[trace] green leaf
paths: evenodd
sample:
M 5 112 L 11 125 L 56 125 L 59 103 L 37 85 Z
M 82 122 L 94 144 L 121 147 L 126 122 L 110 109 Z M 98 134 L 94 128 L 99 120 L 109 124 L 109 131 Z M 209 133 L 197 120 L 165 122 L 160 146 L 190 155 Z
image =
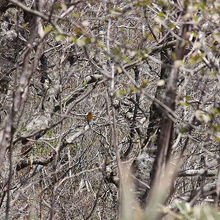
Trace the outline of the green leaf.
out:
M 176 24 L 172 23 L 170 23 L 169 26 L 171 29 L 174 29 L 178 26 Z
M 186 94 L 185 98 L 187 101 L 191 101 L 192 99 L 192 97 L 187 95 Z
M 178 202 L 176 205 L 179 210 L 180 210 L 181 214 L 186 215 L 191 212 L 191 208 L 189 203 L 185 202 Z
M 81 38 L 76 39 L 76 41 L 75 41 L 78 46 L 82 47 L 87 45 L 95 41 L 93 38 L 83 37 Z
M 187 107 L 192 105 L 190 103 L 186 101 L 184 102 L 185 101 L 181 101 L 178 103 L 182 106 Z
M 152 0 L 142 0 L 144 1 L 139 1 L 134 4 L 136 6 L 140 6 L 138 7 L 142 6 L 141 7 L 145 6 L 149 6 L 152 2 Z
M 45 34 L 46 33 L 50 32 L 54 30 L 54 27 L 51 25 L 47 25 L 44 29 Z
M 140 88 L 142 88 L 142 89 L 147 87 L 151 81 L 146 79 L 147 80 L 143 80 L 141 84 Z
M 66 39 L 66 36 L 62 34 L 58 33 L 57 35 L 56 33 L 55 40 L 57 41 L 61 41 Z
M 213 108 L 212 111 L 213 114 L 219 115 L 220 113 L 220 108 Z
M 220 132 L 220 125 L 216 125 L 212 126 L 213 130 L 216 132 Z
M 124 89 L 119 90 L 117 92 L 118 96 L 126 96 L 128 93 L 128 91 Z
M 83 15 L 79 12 L 76 12 L 71 15 L 75 18 L 79 18 Z
M 217 137 L 215 138 L 216 142 L 220 143 L 220 137 Z
M 158 15 L 159 17 L 164 19 L 165 17 L 166 19 L 166 14 L 162 12 L 161 11 Z
M 197 63 L 201 61 L 202 61 L 205 56 L 205 55 L 201 53 L 198 53 L 196 54 L 192 57 L 190 58 L 190 62 L 193 64 Z

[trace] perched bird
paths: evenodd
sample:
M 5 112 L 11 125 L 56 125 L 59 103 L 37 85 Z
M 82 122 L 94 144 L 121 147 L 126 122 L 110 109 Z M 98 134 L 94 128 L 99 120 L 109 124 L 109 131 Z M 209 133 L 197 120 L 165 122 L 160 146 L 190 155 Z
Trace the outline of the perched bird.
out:
M 94 116 L 92 112 L 88 112 L 87 116 L 86 114 L 86 119 L 88 123 L 89 124 L 94 118 Z

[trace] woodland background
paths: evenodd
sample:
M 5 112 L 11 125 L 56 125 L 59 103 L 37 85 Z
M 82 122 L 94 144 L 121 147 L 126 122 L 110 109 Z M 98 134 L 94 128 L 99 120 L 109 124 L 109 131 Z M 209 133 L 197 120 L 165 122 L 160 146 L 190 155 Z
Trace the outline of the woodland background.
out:
M 216 0 L 197 0 L 171 1 L 143 0 L 137 1 L 119 0 L 0 0 L 0 182 L 0 213 L 1 219 L 123 219 L 220 219 L 219 214 L 220 175 L 219 171 L 220 157 L 220 68 L 219 53 L 220 33 L 220 2 Z M 87 118 L 88 112 L 92 113 L 92 118 Z

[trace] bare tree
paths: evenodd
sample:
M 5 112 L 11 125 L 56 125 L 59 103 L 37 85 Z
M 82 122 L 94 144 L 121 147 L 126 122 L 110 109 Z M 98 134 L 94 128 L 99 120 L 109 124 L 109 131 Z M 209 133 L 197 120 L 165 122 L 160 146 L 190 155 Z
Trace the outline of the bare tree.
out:
M 219 143 L 220 139 L 219 118 L 220 107 L 219 92 L 219 1 L 92 1 L 11 0 L 0 2 L 0 47 L 0 155 L 1 173 L 0 216 L 6 219 L 93 219 L 115 219 L 119 217 L 135 219 L 128 207 L 132 206 L 134 210 L 149 211 L 158 195 L 158 203 L 172 209 L 172 213 L 179 215 L 175 201 L 189 202 L 192 206 L 204 203 L 211 203 L 218 207 L 219 203 Z M 162 218 L 167 214 L 161 211 L 157 218 Z M 129 189 L 135 191 L 134 195 L 129 195 Z M 130 201 L 126 207 L 126 199 Z M 149 215 L 152 220 L 156 216 Z M 156 189 L 163 188 L 165 192 Z

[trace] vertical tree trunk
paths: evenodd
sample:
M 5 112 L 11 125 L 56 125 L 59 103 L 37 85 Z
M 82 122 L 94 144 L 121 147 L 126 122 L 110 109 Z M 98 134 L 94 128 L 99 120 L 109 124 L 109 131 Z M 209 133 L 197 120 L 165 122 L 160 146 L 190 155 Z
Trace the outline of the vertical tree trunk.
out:
M 158 136 L 156 140 L 157 151 L 153 166 L 151 172 L 151 182 L 150 184 L 151 188 L 150 193 L 148 189 L 147 189 L 141 198 L 141 202 L 142 206 L 146 207 L 146 199 L 151 196 L 152 190 L 156 182 L 159 182 L 161 178 L 165 173 L 167 169 L 168 162 L 169 162 L 172 150 L 172 145 L 174 129 L 174 124 L 167 111 L 157 106 L 157 104 L 153 103 L 152 108 L 154 111 L 150 118 L 149 129 L 147 130 L 151 131 L 151 126 L 155 121 L 159 123 L 159 126 L 157 134 Z M 178 86 L 179 70 L 177 63 L 172 59 L 171 54 L 170 57 L 162 52 L 161 58 L 163 65 L 161 69 L 161 75 L 165 74 L 165 78 L 168 77 L 168 79 L 165 90 L 159 91 L 156 97 L 161 101 L 171 110 L 175 111 L 176 94 Z M 183 59 L 185 55 L 186 44 L 185 44 L 184 40 L 186 33 L 189 29 L 190 25 L 184 23 L 181 28 L 179 36 L 182 38 L 177 41 L 175 48 L 175 60 L 179 61 Z M 182 15 L 182 19 L 185 14 L 187 9 L 187 5 L 186 3 Z

